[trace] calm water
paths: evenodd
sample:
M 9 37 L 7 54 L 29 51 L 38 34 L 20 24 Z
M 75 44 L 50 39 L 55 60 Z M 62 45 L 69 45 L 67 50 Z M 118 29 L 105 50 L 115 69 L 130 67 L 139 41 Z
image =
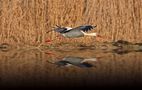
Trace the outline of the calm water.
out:
M 108 86 L 125 86 L 140 85 L 142 82 L 142 52 L 135 52 L 119 53 L 107 51 L 85 50 L 65 50 L 67 51 L 59 50 L 38 50 L 34 49 L 36 50 L 16 50 L 4 51 L 0 51 L 0 87 L 54 87 L 87 87 Z

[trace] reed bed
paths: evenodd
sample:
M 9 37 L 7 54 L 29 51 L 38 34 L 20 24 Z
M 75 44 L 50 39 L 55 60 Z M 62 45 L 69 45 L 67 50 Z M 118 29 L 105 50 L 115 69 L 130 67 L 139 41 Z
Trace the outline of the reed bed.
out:
M 54 45 L 61 43 L 77 43 L 86 44 L 88 45 L 96 41 L 96 38 L 92 37 L 86 37 L 74 39 L 61 38 L 57 37 L 58 33 L 55 33 L 52 28 L 52 27 L 56 25 L 69 26 L 73 27 L 86 24 L 97 25 L 97 28 L 91 32 L 96 32 L 104 36 L 106 38 L 103 40 L 99 42 L 110 41 L 114 41 L 122 39 L 125 40 L 132 42 L 142 42 L 142 8 L 142 0 L 0 0 L 0 43 L 9 43 L 9 44 L 21 46 L 26 45 L 37 46 L 41 44 L 48 44 L 45 40 L 51 40 Z M 45 33 L 49 31 L 52 31 L 48 33 Z

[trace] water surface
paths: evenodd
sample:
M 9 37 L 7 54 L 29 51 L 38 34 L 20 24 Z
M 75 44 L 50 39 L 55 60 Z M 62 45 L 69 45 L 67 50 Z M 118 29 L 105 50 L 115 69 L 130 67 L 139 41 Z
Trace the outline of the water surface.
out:
M 89 87 L 110 86 L 110 87 L 117 86 L 125 86 L 140 85 L 142 82 L 142 52 L 134 52 L 120 53 L 108 51 L 99 51 L 86 49 L 78 50 L 42 50 L 35 49 L 31 50 L 16 50 L 4 51 L 0 51 L 0 87 Z

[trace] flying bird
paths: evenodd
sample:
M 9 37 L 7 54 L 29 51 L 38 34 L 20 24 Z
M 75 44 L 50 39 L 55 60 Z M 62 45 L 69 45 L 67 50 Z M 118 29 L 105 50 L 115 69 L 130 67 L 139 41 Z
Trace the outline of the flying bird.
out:
M 89 31 L 95 28 L 97 26 L 88 25 L 84 25 L 73 28 L 69 27 L 63 27 L 56 25 L 57 26 L 53 28 L 55 28 L 54 31 L 59 33 L 63 36 L 69 38 L 76 38 L 86 36 L 97 36 L 97 33 L 86 33 Z

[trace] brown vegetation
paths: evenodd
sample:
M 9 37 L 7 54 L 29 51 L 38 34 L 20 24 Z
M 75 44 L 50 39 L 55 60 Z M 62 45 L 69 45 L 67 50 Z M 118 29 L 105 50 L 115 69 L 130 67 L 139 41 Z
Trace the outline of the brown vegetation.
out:
M 140 52 L 135 52 L 137 53 L 129 52 L 131 53 L 121 55 L 113 53 L 105 52 L 99 52 L 95 50 L 87 50 L 83 51 L 73 50 L 66 52 L 68 51 L 54 51 L 56 50 L 51 51 L 47 50 L 48 51 L 39 52 L 39 50 L 20 50 L 16 51 L 12 50 L 14 51 L 4 52 L 6 53 L 0 52 L 0 80 L 1 78 L 0 86 L 5 85 L 6 87 L 15 86 L 13 87 L 28 86 L 32 86 L 34 83 L 34 87 L 41 86 L 41 87 L 49 85 L 53 85 L 55 87 L 57 85 L 65 87 L 68 85 L 74 86 L 95 85 L 102 84 L 100 85 L 106 84 L 112 86 L 113 84 L 118 85 L 123 84 L 123 86 L 128 85 L 126 84 L 130 85 L 136 82 L 141 84 L 142 76 L 142 56 Z M 70 56 L 87 58 L 91 58 L 100 57 L 97 61 L 98 62 L 90 62 L 97 67 L 95 67 L 87 69 L 88 68 L 82 68 L 74 66 L 68 67 L 57 67 L 57 65 L 49 63 L 48 60 L 55 61 L 59 61 L 65 57 Z M 54 53 L 50 55 L 49 53 Z
M 142 40 L 142 13 L 142 0 L 0 0 L 0 43 L 9 43 L 15 45 L 34 45 L 45 44 L 45 41 L 47 38 L 53 40 L 54 43 L 67 42 L 79 42 L 83 44 L 91 43 L 96 41 L 95 38 L 86 37 L 81 38 L 75 39 L 70 39 L 62 38 L 60 39 L 56 37 L 57 33 L 53 32 L 47 33 L 45 32 L 52 30 L 52 26 L 57 25 L 55 24 L 66 26 L 72 26 L 72 27 L 84 24 L 91 24 L 99 26 L 94 30 L 91 32 L 97 32 L 102 35 L 106 37 L 104 41 L 115 41 L 121 39 L 133 42 L 141 42 Z

